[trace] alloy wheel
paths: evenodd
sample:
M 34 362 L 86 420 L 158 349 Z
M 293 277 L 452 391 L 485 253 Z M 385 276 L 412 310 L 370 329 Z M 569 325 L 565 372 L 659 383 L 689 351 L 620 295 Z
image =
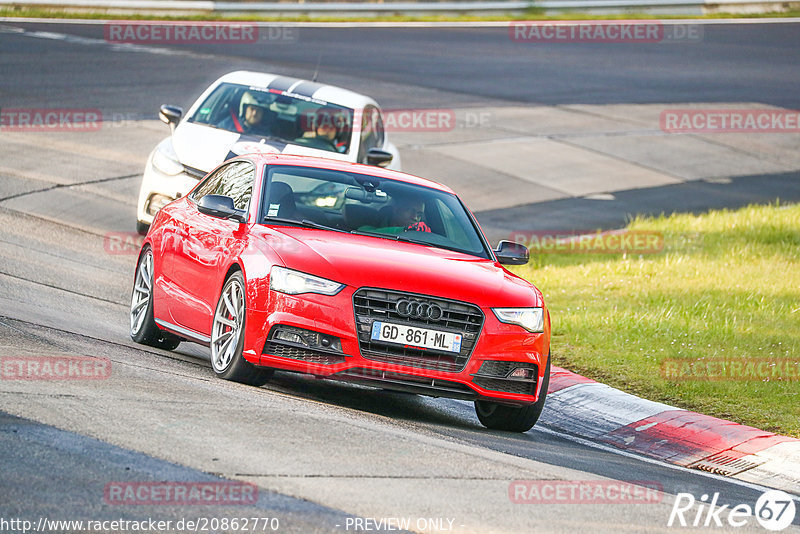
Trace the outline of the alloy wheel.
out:
M 141 331 L 148 311 L 148 308 L 152 294 L 153 268 L 153 258 L 152 253 L 148 250 L 144 255 L 138 267 L 131 299 L 130 323 L 131 335 L 135 335 Z
M 212 364 L 216 372 L 223 372 L 228 368 L 235 357 L 241 335 L 245 311 L 244 290 L 237 278 L 231 278 L 225 286 L 218 304 L 213 320 L 211 341 L 212 357 Z

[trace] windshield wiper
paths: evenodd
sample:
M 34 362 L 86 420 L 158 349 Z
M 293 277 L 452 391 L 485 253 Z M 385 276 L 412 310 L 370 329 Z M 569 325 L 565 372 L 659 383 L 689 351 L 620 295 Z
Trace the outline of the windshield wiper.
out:
M 265 217 L 265 221 L 270 222 L 281 223 L 306 227 L 311 228 L 340 232 L 348 233 L 348 231 L 325 225 L 306 219 L 300 220 L 276 217 Z
M 304 218 L 301 222 L 304 226 L 313 227 L 311 228 L 321 229 L 339 232 L 349 233 L 345 230 L 330 226 L 321 224 Z
M 276 142 L 287 143 L 292 142 L 287 139 L 286 139 L 273 135 L 272 135 L 250 134 L 256 137 L 260 138 L 266 141 L 271 141 Z
M 400 234 L 388 234 L 377 232 L 358 230 L 351 230 L 351 234 L 377 237 L 404 242 L 448 250 L 464 254 L 475 255 L 476 253 L 438 243 L 434 243 L 421 239 L 416 239 L 408 235 Z
M 357 230 L 351 230 L 350 233 L 356 235 L 360 235 L 377 237 L 390 239 L 397 240 L 397 235 L 383 233 L 364 230 L 360 230 L 356 229 Z
M 385 238 L 397 241 L 401 241 L 418 244 L 437 246 L 427 241 L 414 239 L 404 235 L 402 233 L 398 234 L 393 234 L 377 232 L 366 230 L 352 230 L 350 233 L 358 235 L 362 235 Z
M 415 239 L 401 234 L 389 234 L 378 232 L 359 230 L 352 230 L 350 233 L 369 236 L 385 238 L 397 241 L 401 241 L 416 244 L 421 244 L 423 245 L 437 247 L 441 245 L 431 243 L 427 241 Z
M 401 234 L 397 235 L 397 241 L 399 241 L 428 246 L 463 253 L 464 251 L 456 248 L 438 243 L 434 243 L 420 239 L 416 239 L 406 235 Z

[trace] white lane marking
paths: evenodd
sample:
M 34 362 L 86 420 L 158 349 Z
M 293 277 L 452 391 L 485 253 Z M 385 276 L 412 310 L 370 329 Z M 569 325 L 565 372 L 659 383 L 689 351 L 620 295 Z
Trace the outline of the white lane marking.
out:
M 725 482 L 761 492 L 767 491 L 774 488 L 772 488 L 700 470 L 692 469 L 678 465 L 668 463 L 655 459 L 643 456 L 610 446 L 596 443 L 590 440 L 562 433 L 542 426 L 536 425 L 532 430 L 539 431 L 555 436 L 592 448 L 638 460 L 650 464 L 656 465 L 689 474 L 696 475 L 716 480 L 721 482 Z
M 576 24 L 593 21 L 576 20 L 572 21 L 542 20 L 530 21 L 476 21 L 380 22 L 361 21 L 357 22 L 278 22 L 256 21 L 236 21 L 244 24 L 248 24 L 260 27 L 285 27 L 289 26 L 315 28 L 351 28 L 358 27 L 373 28 L 377 27 L 416 28 L 477 28 L 508 27 L 512 22 L 517 23 L 534 22 L 545 24 L 549 22 L 572 22 Z M 640 22 L 651 22 L 655 20 L 665 25 L 684 25 L 688 24 L 707 25 L 764 24 L 773 24 L 800 23 L 800 19 L 775 17 L 777 18 L 707 19 L 671 19 L 667 20 L 651 19 L 641 19 Z M 113 19 L 63 19 L 12 17 L 0 17 L 0 22 L 59 24 L 100 25 L 120 21 Z M 622 21 L 608 19 L 609 23 Z M 636 19 L 623 22 L 636 22 Z M 220 21 L 208 21 L 212 24 Z M 596 19 L 601 22 L 607 19 Z
M 8 26 L 0 26 L 0 33 L 6 33 L 41 39 L 54 40 L 58 40 L 74 44 L 87 45 L 104 45 L 109 47 L 112 51 L 121 52 L 136 52 L 160 55 L 179 56 L 185 56 L 206 59 L 214 58 L 215 56 L 171 48 L 149 46 L 127 43 L 112 43 L 104 39 L 79 36 L 61 33 L 41 31 L 31 31 L 16 27 Z M 4 21 L 8 19 L 0 19 L 0 21 Z

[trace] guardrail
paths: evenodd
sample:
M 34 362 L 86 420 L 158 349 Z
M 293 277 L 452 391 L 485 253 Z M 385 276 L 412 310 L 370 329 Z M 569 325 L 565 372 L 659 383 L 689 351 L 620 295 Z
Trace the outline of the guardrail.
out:
M 476 14 L 509 13 L 520 14 L 531 8 L 541 9 L 547 14 L 570 11 L 579 11 L 593 13 L 623 13 L 628 12 L 688 15 L 722 12 L 737 13 L 753 13 L 778 12 L 800 7 L 800 2 L 793 2 L 762 0 L 549 0 L 527 1 L 513 0 L 491 1 L 412 1 L 348 2 L 326 1 L 271 2 L 214 1 L 207 0 L 0 0 L 0 7 L 6 6 L 44 8 L 56 8 L 81 11 L 148 12 L 163 14 L 171 12 L 233 14 L 250 13 L 268 15 L 332 15 L 355 16 L 397 14 L 454 14 L 463 13 Z

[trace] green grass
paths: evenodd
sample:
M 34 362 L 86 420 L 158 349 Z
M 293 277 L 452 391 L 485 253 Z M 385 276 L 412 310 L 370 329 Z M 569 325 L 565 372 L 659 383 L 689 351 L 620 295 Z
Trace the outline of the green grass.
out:
M 744 362 L 763 359 L 800 361 L 800 204 L 751 206 L 735 211 L 714 211 L 698 216 L 682 214 L 656 218 L 639 218 L 631 222 L 628 229 L 663 232 L 665 245 L 663 252 L 645 255 L 537 254 L 529 265 L 514 270 L 541 288 L 551 313 L 553 327 L 552 350 L 554 363 L 633 394 L 770 431 L 800 437 L 800 381 L 782 380 L 669 380 L 662 376 L 662 364 L 669 359 L 685 362 L 714 359 Z
M 336 14 L 315 16 L 302 15 L 278 16 L 256 14 L 230 15 L 210 12 L 179 16 L 163 14 L 135 13 L 129 14 L 110 13 L 95 9 L 85 8 L 74 8 L 66 10 L 61 8 L 41 8 L 17 6 L 0 8 L 0 17 L 86 19 L 144 20 L 229 21 L 300 22 L 460 22 L 483 21 L 548 20 L 627 20 L 642 19 L 647 20 L 741 18 L 788 17 L 800 17 L 800 11 L 794 10 L 779 12 L 751 14 L 719 13 L 704 15 L 659 15 L 633 12 L 629 13 L 601 15 L 576 12 L 570 12 L 548 15 L 542 9 L 533 7 L 526 10 L 521 14 L 510 13 L 478 16 L 467 14 L 415 15 L 389 14 L 372 17 L 350 17 Z

